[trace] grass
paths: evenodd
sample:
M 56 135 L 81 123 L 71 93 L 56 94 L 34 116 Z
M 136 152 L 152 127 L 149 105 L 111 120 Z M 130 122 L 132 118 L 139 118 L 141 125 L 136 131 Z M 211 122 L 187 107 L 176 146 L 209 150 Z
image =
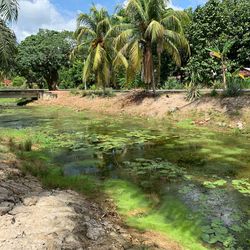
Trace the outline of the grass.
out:
M 94 177 L 85 175 L 73 176 L 65 176 L 61 167 L 49 166 L 45 164 L 41 161 L 32 162 L 24 161 L 22 167 L 23 173 L 27 174 L 31 174 L 39 179 L 42 183 L 44 187 L 54 189 L 58 188 L 63 189 L 70 189 L 78 192 L 83 193 L 89 196 L 94 196 L 99 188 L 99 183 Z
M 0 98 L 0 105 L 8 104 L 12 104 L 17 103 L 19 99 L 15 98 Z
M 199 216 L 190 213 L 190 211 L 173 197 L 169 196 L 164 198 L 164 204 L 158 204 L 148 197 L 136 186 L 128 182 L 120 180 L 110 180 L 105 183 L 105 192 L 114 199 L 119 211 L 125 218 L 126 222 L 129 226 L 137 228 L 141 230 L 152 230 L 164 234 L 168 237 L 178 242 L 187 249 L 203 250 L 206 249 L 200 242 L 201 232 L 199 228 L 200 222 Z

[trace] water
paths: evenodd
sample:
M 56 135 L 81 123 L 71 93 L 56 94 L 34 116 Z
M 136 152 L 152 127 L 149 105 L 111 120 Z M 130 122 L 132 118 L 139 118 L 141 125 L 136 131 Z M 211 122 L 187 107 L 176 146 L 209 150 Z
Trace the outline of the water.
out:
M 159 122 L 128 117 L 114 117 L 92 114 L 88 112 L 78 113 L 63 108 L 49 108 L 25 107 L 19 108 L 9 107 L 0 110 L 0 135 L 13 134 L 18 137 L 31 137 L 33 141 L 41 145 L 40 150 L 55 164 L 63 168 L 64 174 L 69 176 L 87 174 L 103 180 L 107 179 L 124 180 L 133 183 L 147 194 L 155 194 L 159 200 L 157 206 L 162 207 L 170 196 L 182 204 L 192 213 L 197 213 L 202 220 L 202 225 L 209 226 L 203 230 L 202 235 L 204 242 L 208 242 L 220 249 L 249 249 L 249 243 L 248 239 L 250 222 L 249 217 L 249 188 L 250 166 L 250 156 L 249 152 L 250 146 L 249 134 L 213 132 L 203 128 L 196 128 L 191 125 L 183 123 L 174 125 L 165 121 Z

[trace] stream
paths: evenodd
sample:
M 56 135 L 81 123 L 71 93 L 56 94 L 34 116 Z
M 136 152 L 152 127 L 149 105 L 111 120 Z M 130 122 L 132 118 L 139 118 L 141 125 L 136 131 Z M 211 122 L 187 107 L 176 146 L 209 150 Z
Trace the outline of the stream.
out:
M 156 121 L 151 119 L 104 115 L 87 112 L 75 112 L 67 108 L 53 107 L 18 107 L 11 106 L 0 108 L 0 138 L 6 136 L 21 140 L 31 140 L 37 149 L 28 154 L 37 153 L 49 162 L 61 168 L 65 176 L 78 176 L 83 175 L 90 176 L 105 184 L 109 194 L 116 202 L 122 214 L 128 217 L 127 223 L 131 226 L 137 227 L 143 230 L 149 229 L 168 234 L 172 238 L 182 242 L 187 249 L 250 249 L 249 237 L 250 233 L 250 182 L 250 134 L 238 131 L 228 132 L 215 132 L 205 128 L 199 128 L 195 126 L 188 120 L 173 124 L 163 121 Z M 131 207 L 130 211 L 124 211 L 123 202 L 127 202 Z

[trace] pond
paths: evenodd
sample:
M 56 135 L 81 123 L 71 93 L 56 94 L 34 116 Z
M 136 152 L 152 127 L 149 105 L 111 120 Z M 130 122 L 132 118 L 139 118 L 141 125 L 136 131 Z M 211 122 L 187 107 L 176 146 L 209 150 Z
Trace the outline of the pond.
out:
M 90 176 L 99 183 L 100 191 L 110 196 L 116 204 L 119 211 L 125 218 L 128 225 L 144 230 L 152 230 L 160 232 L 178 241 L 187 249 L 250 249 L 249 237 L 250 233 L 250 185 L 249 181 L 250 173 L 250 135 L 233 132 L 216 132 L 203 128 L 194 127 L 188 119 L 173 125 L 166 121 L 156 121 L 152 119 L 102 115 L 88 112 L 75 112 L 67 108 L 31 107 L 1 107 L 0 112 L 0 137 L 12 137 L 17 140 L 31 140 L 36 149 L 25 154 L 30 157 L 42 159 L 50 165 L 58 167 L 63 170 L 63 176 L 69 179 L 74 176 Z

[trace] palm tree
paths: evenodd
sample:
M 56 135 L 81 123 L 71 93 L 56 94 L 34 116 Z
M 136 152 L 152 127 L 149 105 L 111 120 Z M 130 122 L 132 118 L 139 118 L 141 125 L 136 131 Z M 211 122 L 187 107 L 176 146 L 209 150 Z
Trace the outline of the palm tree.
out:
M 0 18 L 5 21 L 10 21 L 17 20 L 18 14 L 18 1 L 16 0 L 0 0 Z
M 12 60 L 12 55 L 15 54 L 16 48 L 16 39 L 14 34 L 1 19 L 0 21 L 0 67 L 2 70 L 7 67 Z
M 158 58 L 158 83 L 160 80 L 161 55 L 164 50 L 172 57 L 177 66 L 181 64 L 180 48 L 188 53 L 190 53 L 189 45 L 182 31 L 180 18 L 184 18 L 184 14 L 176 11 L 166 9 L 166 0 L 128 0 L 126 8 L 126 16 L 127 22 L 116 25 L 112 28 L 113 31 L 119 33 L 115 39 L 115 48 L 117 51 L 117 55 L 114 62 L 116 64 L 123 64 L 126 68 L 129 75 L 135 74 L 138 70 L 141 70 L 142 81 L 155 91 L 154 66 L 153 59 L 154 47 L 156 47 Z
M 105 92 L 105 87 L 109 84 L 110 80 L 110 71 L 111 59 L 109 53 L 110 48 L 111 50 L 111 44 L 107 35 L 109 30 L 111 26 L 110 22 L 110 18 L 107 11 L 103 8 L 99 10 L 94 6 L 90 9 L 90 14 L 79 14 L 77 22 L 77 29 L 75 33 L 77 40 L 77 45 L 73 52 L 73 54 L 77 51 L 83 50 L 87 50 L 88 54 L 87 58 L 86 58 L 83 70 L 83 80 L 85 83 L 88 79 L 91 73 L 95 73 L 96 82 L 98 86 L 102 86 Z
M 0 0 L 0 69 L 3 70 L 9 65 L 12 60 L 12 56 L 16 50 L 16 39 L 14 34 L 7 26 L 5 22 L 7 21 L 9 22 L 17 19 L 18 13 L 18 1 L 16 0 Z

